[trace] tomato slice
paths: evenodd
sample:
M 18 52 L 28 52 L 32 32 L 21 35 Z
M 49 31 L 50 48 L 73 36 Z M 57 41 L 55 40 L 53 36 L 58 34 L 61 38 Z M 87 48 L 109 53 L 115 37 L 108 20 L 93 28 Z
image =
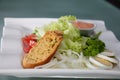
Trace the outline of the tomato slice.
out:
M 31 34 L 29 35 L 28 35 L 22 38 L 23 48 L 23 49 L 25 53 L 29 53 L 30 49 L 37 43 L 37 36 L 35 34 Z

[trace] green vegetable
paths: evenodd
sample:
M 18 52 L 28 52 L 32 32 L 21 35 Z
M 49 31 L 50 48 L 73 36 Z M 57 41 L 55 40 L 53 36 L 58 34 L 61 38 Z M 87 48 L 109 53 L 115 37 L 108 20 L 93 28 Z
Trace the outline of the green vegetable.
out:
M 41 37 L 40 32 L 40 28 L 36 27 L 35 28 L 33 32 L 37 37 L 37 39 L 40 39 Z
M 60 22 L 72 21 L 76 20 L 76 17 L 71 15 L 67 16 L 61 16 L 59 19 Z
M 83 48 L 83 55 L 86 56 L 94 56 L 105 50 L 105 46 L 104 42 L 103 42 L 100 40 L 98 38 L 101 33 L 102 32 L 99 33 L 92 38 L 89 38 L 86 42 L 86 44 Z

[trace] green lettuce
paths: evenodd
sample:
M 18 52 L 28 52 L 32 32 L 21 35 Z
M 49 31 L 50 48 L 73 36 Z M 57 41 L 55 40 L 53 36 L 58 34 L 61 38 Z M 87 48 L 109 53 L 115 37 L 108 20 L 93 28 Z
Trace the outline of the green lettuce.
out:
M 63 16 L 58 19 L 59 20 L 55 22 L 51 22 L 51 23 L 44 26 L 45 28 L 44 27 L 45 32 L 55 30 L 59 30 L 63 32 L 63 41 L 62 41 L 60 46 L 59 49 L 72 49 L 72 50 L 77 52 L 81 52 L 82 49 L 81 38 L 79 30 L 75 27 L 73 26 L 71 22 L 76 20 L 76 17 L 74 16 L 68 15 L 70 16 Z

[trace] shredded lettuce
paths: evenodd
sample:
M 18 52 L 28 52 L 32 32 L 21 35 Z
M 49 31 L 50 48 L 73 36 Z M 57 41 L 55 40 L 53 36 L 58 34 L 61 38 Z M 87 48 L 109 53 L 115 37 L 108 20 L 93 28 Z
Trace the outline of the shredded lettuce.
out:
M 63 37 L 64 37 L 62 42 L 59 48 L 66 49 L 66 50 L 69 49 L 74 50 L 72 51 L 80 52 L 82 49 L 81 45 L 82 46 L 80 41 L 81 39 L 80 33 L 78 29 L 72 25 L 71 21 L 75 21 L 76 19 L 76 17 L 74 16 L 68 15 L 70 16 L 63 16 L 58 19 L 58 21 L 50 23 L 50 24 L 44 26 L 45 28 L 44 27 L 45 32 L 55 30 L 59 30 L 63 32 Z
M 71 21 L 77 20 L 76 19 L 76 17 L 71 15 L 67 15 L 69 16 L 61 16 L 59 19 L 60 22 Z

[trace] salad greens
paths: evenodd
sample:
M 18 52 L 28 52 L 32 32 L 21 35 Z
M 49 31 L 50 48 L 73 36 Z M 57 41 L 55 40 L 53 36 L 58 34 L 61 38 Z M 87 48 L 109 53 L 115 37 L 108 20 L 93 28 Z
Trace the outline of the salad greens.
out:
M 74 51 L 78 53 L 83 52 L 83 55 L 86 56 L 94 56 L 101 52 L 105 49 L 105 44 L 100 40 L 98 38 L 100 34 L 101 33 L 99 33 L 93 37 L 92 38 L 90 37 L 85 37 L 80 35 L 80 30 L 75 27 L 71 22 L 76 20 L 78 19 L 74 16 L 70 15 L 68 16 L 64 16 L 60 17 L 57 21 L 49 23 L 49 24 L 43 26 L 44 28 L 44 32 L 55 30 L 59 30 L 63 32 L 63 39 L 59 48 L 60 49 L 66 50 L 70 50 Z M 37 36 L 41 37 L 40 30 L 39 28 L 35 28 L 34 32 Z
M 82 50 L 82 46 L 80 42 L 81 38 L 79 30 L 72 25 L 71 21 L 75 21 L 76 19 L 76 17 L 74 16 L 69 15 L 71 16 L 63 16 L 58 19 L 58 21 L 54 22 L 51 23 L 45 26 L 45 31 L 54 30 L 61 30 L 63 33 L 63 40 L 60 46 L 60 49 L 70 49 L 74 51 L 79 52 Z

